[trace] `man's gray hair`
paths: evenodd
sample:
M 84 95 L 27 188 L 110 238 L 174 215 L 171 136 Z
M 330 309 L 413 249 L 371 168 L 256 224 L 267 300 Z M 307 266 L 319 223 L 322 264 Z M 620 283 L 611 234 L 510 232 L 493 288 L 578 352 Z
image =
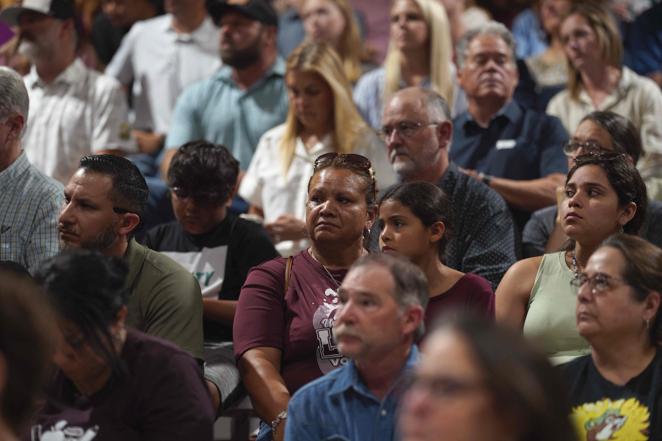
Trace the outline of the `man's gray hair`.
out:
M 461 38 L 456 47 L 456 61 L 458 69 L 462 69 L 464 65 L 468 48 L 474 38 L 483 35 L 491 35 L 496 36 L 502 39 L 510 49 L 511 59 L 514 62 L 516 58 L 515 51 L 515 41 L 513 36 L 509 30 L 501 23 L 494 21 L 489 21 L 483 25 L 468 31 Z
M 5 118 L 14 113 L 20 113 L 27 121 L 29 109 L 29 100 L 27 91 L 22 78 L 17 72 L 7 67 L 0 67 L 0 118 Z
M 368 266 L 377 266 L 386 269 L 392 276 L 394 283 L 394 292 L 392 293 L 396 302 L 402 307 L 413 306 L 421 306 L 424 310 L 428 303 L 429 298 L 428 283 L 426 276 L 419 267 L 403 257 L 380 253 L 375 253 L 364 256 L 357 260 L 350 269 L 350 271 L 356 269 Z M 423 335 L 425 331 L 423 321 L 421 323 L 414 336 L 416 340 L 420 339 Z

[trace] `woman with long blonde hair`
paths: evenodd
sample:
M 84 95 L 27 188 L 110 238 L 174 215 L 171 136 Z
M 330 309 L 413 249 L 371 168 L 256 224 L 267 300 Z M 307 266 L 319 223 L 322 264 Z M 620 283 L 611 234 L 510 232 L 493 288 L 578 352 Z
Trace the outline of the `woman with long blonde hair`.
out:
M 332 47 L 326 43 L 307 42 L 298 47 L 288 58 L 285 78 L 290 106 L 285 123 L 266 132 L 261 139 L 239 189 L 239 194 L 251 204 L 251 213 L 263 218 L 265 226 L 281 254 L 292 255 L 307 246 L 304 220 L 308 178 L 312 175 L 314 159 L 322 154 L 331 152 L 360 154 L 369 158 L 373 165 L 379 187 L 383 188 L 394 183 L 396 178 L 387 156 L 385 147 L 375 134 L 364 122 L 352 101 L 350 85 L 345 75 L 341 60 Z
M 466 103 L 455 81 L 455 70 L 452 60 L 453 49 L 449 22 L 443 5 L 437 0 L 395 0 L 391 10 L 391 34 L 388 52 L 383 66 L 363 76 L 359 81 L 354 91 L 354 99 L 359 109 L 370 125 L 376 128 L 380 126 L 383 104 L 388 101 L 392 94 L 403 87 L 418 86 L 431 88 L 444 97 L 449 103 L 455 115 L 466 109 Z
M 355 84 L 362 74 L 375 67 L 371 59 L 370 53 L 364 46 L 360 36 L 359 27 L 351 6 L 348 0 L 304 0 L 302 6 L 301 13 L 308 40 L 326 43 L 334 47 L 341 59 L 345 74 L 350 83 Z

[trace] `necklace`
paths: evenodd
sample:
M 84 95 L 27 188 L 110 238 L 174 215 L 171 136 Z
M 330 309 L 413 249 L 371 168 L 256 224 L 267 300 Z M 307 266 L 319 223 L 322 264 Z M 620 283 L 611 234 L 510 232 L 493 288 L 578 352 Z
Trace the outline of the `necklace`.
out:
M 336 288 L 339 288 L 341 284 L 333 275 L 327 268 L 325 265 L 321 264 L 321 263 L 314 255 L 311 249 L 307 249 L 310 255 L 316 262 L 320 264 L 325 272 L 328 276 L 334 283 Z
M 574 277 L 577 278 L 579 277 L 579 269 L 577 261 L 575 252 L 573 251 L 571 256 L 572 270 L 574 274 Z

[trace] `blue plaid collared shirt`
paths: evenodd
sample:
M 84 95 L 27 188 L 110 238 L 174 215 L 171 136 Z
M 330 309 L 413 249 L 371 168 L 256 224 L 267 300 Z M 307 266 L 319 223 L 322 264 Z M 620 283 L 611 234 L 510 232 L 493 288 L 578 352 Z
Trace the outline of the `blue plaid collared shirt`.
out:
M 7 168 L 0 172 L 0 260 L 14 261 L 22 265 L 32 273 L 38 266 L 40 262 L 56 254 L 59 250 L 57 223 L 58 214 L 63 204 L 63 186 L 55 180 L 47 177 L 30 164 L 23 151 L 18 158 Z

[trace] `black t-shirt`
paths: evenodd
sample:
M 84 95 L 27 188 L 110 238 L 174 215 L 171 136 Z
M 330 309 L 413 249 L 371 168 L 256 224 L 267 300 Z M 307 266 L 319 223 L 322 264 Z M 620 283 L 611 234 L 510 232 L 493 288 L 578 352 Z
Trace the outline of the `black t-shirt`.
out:
M 659 414 L 662 410 L 662 395 L 660 387 L 662 372 L 662 362 L 659 350 L 654 359 L 645 370 L 622 386 L 614 384 L 602 377 L 593 362 L 591 355 L 580 357 L 559 367 L 568 385 L 572 408 L 572 415 L 579 434 L 580 441 L 597 440 L 657 441 L 662 439 L 661 419 Z
M 80 440 L 91 441 L 149 441 L 212 440 L 214 416 L 211 401 L 198 364 L 189 354 L 167 342 L 130 329 L 120 357 L 126 372 L 123 376 L 111 378 L 100 391 L 89 397 L 81 396 L 70 380 L 61 372 L 57 372 L 48 389 L 46 405 L 39 411 L 26 439 L 33 441 Z
M 237 217 L 229 212 L 225 219 L 211 232 L 201 235 L 193 235 L 185 232 L 179 223 L 175 222 L 160 225 L 148 231 L 143 241 L 146 246 L 169 256 L 191 272 L 198 279 L 204 297 L 226 300 L 237 300 L 242 286 L 250 269 L 279 255 L 263 228 L 257 223 Z M 222 341 L 232 341 L 232 327 L 216 322 L 205 320 L 205 340 Z

